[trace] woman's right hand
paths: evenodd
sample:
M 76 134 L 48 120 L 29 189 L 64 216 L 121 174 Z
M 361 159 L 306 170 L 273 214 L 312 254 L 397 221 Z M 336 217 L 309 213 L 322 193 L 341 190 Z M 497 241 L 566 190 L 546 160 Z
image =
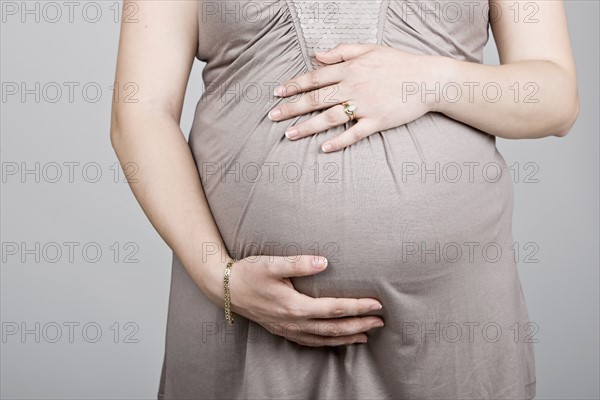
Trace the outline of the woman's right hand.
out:
M 120 87 L 119 83 L 133 82 L 144 89 L 136 93 L 135 101 L 113 101 L 112 107 L 110 139 L 125 174 L 132 165 L 140 173 L 128 181 L 133 192 L 148 218 L 159 234 L 176 254 L 196 285 L 213 301 L 223 307 L 223 267 L 221 253 L 209 255 L 199 247 L 209 244 L 218 248 L 225 248 L 207 202 L 196 162 L 179 124 L 185 92 L 198 46 L 198 24 L 197 1 L 157 2 L 136 2 L 137 17 L 147 22 L 143 24 L 122 23 L 121 29 L 114 87 Z M 365 331 L 381 318 L 373 316 L 359 318 L 377 301 L 370 299 L 313 299 L 294 290 L 288 277 L 315 274 L 323 270 L 311 267 L 312 256 L 303 256 L 297 261 L 266 256 L 255 262 L 254 258 L 236 263 L 231 272 L 232 311 L 255 321 L 274 333 L 281 334 L 297 342 L 309 345 L 346 344 L 366 339 Z M 126 0 L 123 9 L 135 2 Z
M 323 271 L 327 266 L 327 260 L 323 257 L 317 257 L 309 255 L 291 257 L 255 256 L 234 262 L 230 272 L 230 281 L 231 311 L 258 323 L 270 332 L 305 346 L 333 346 L 367 342 L 366 331 L 383 325 L 383 320 L 377 316 L 362 316 L 368 312 L 381 309 L 381 304 L 374 298 L 315 298 L 302 294 L 295 290 L 289 278 L 312 275 Z

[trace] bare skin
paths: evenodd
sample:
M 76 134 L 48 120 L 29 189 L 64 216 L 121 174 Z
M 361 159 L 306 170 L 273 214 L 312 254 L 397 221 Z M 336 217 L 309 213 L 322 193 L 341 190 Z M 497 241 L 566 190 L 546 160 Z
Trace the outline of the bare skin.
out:
M 125 168 L 130 162 L 137 166 L 136 183 L 130 182 L 131 189 L 154 228 L 179 258 L 195 283 L 209 299 L 222 308 L 224 303 L 223 280 L 224 269 L 229 257 L 208 206 L 190 149 L 179 126 L 185 91 L 198 45 L 197 1 L 135 1 L 125 0 L 123 6 L 126 11 L 134 3 L 138 10 L 135 15 L 138 23 L 122 23 L 116 70 L 115 85 L 122 88 L 128 81 L 137 84 L 136 103 L 119 101 L 113 102 L 110 138 L 120 163 Z M 306 346 L 341 345 L 367 341 L 366 331 L 383 320 L 376 316 L 364 316 L 372 307 L 379 309 L 381 305 L 375 298 L 312 298 L 295 291 L 288 277 L 316 274 L 324 269 L 323 257 L 305 256 L 292 258 L 272 257 L 240 261 L 232 267 L 230 288 L 233 312 L 255 321 L 271 332 Z M 321 268 L 311 266 L 316 258 Z M 207 247 L 221 250 L 207 252 Z
M 492 67 L 432 56 L 419 56 L 369 45 L 343 45 L 322 57 L 322 61 L 331 64 L 318 71 L 323 75 L 296 78 L 304 92 L 312 91 L 314 82 L 339 85 L 339 93 L 356 96 L 353 100 L 359 107 L 358 117 L 362 120 L 340 136 L 330 140 L 334 152 L 379 130 L 409 122 L 429 111 L 436 111 L 500 137 L 514 138 L 564 136 L 571 128 L 578 114 L 578 98 L 574 64 L 569 43 L 562 1 L 539 1 L 540 24 L 513 24 L 509 18 L 502 18 L 492 24 L 503 65 Z M 122 23 L 114 85 L 121 87 L 129 81 L 139 86 L 135 103 L 113 102 L 111 126 L 111 141 L 121 165 L 137 164 L 136 183 L 130 183 L 131 189 L 154 228 L 177 255 L 200 290 L 217 305 L 223 306 L 223 272 L 229 256 L 210 212 L 190 149 L 179 126 L 185 91 L 198 45 L 197 1 L 123 1 L 124 10 L 135 2 L 139 23 Z M 311 298 L 294 290 L 289 277 L 317 274 L 325 268 L 322 257 L 305 255 L 297 258 L 267 257 L 241 260 L 233 266 L 231 281 L 232 311 L 260 324 L 273 333 L 307 346 L 342 345 L 367 341 L 366 332 L 383 322 L 381 318 L 364 314 L 381 306 L 375 298 Z M 535 81 L 540 87 L 538 103 L 515 102 L 506 96 L 494 103 L 465 97 L 454 103 L 413 101 L 399 103 L 396 89 L 403 79 L 418 82 L 498 82 L 504 89 L 516 82 Z M 309 101 L 299 101 L 283 108 L 282 120 L 316 109 L 332 109 L 319 120 L 309 120 L 300 125 L 302 137 L 348 121 L 341 107 L 318 103 L 306 95 Z M 346 86 L 341 76 L 375 76 L 359 71 L 366 67 L 380 69 L 379 78 Z M 379 97 L 368 101 L 368 92 L 378 91 L 388 103 L 369 108 L 366 104 L 379 104 Z M 504 9 L 515 2 L 492 1 Z M 379 113 L 388 105 L 395 105 L 394 112 Z M 356 68 L 356 73 L 346 74 L 342 68 Z M 364 90 L 364 96 L 359 88 L 368 85 L 380 85 Z M 207 246 L 221 250 L 207 253 Z
M 490 0 L 490 5 L 500 17 L 489 19 L 499 53 L 501 65 L 485 65 L 439 56 L 413 54 L 381 45 L 342 44 L 316 58 L 329 65 L 291 79 L 281 85 L 287 89 L 281 98 L 301 94 L 301 97 L 273 108 L 270 112 L 281 111 L 271 120 L 280 121 L 317 110 L 324 111 L 308 120 L 289 128 L 286 134 L 290 140 L 296 140 L 345 123 L 349 120 L 340 103 L 348 101 L 358 107 L 355 115 L 358 120 L 352 127 L 322 144 L 324 152 L 340 150 L 372 134 L 411 122 L 428 112 L 439 112 L 495 136 L 510 139 L 535 138 L 567 135 L 578 117 L 579 109 L 576 69 L 570 44 L 563 1 Z M 298 131 L 295 135 L 289 132 L 294 128 Z M 426 90 L 438 94 L 426 94 Z

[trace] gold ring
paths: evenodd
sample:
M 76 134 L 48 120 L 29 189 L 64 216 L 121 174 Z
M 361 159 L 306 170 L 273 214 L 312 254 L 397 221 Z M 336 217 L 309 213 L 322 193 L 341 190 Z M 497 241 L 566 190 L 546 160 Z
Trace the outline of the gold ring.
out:
M 348 102 L 345 102 L 341 104 L 344 106 L 344 111 L 349 118 L 349 122 L 350 121 L 356 120 L 355 111 L 357 110 L 357 106 Z

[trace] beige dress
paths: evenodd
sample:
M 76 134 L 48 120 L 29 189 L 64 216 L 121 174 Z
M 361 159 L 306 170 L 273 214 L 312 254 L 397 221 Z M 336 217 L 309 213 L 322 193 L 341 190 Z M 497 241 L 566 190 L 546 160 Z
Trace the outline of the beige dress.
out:
M 322 143 L 349 128 L 348 124 L 293 142 L 284 137 L 285 128 L 316 115 L 318 111 L 282 122 L 269 121 L 266 113 L 283 100 L 271 96 L 275 85 L 322 66 L 314 59 L 314 50 L 333 48 L 338 43 L 373 43 L 415 53 L 440 55 L 480 64 L 488 35 L 488 2 L 291 0 L 285 1 L 198 1 L 200 23 L 198 59 L 207 62 L 203 72 L 205 91 L 198 102 L 189 141 L 210 207 L 230 255 L 236 259 L 259 254 L 275 255 L 320 254 L 331 261 L 325 272 L 292 280 L 297 290 L 310 296 L 372 297 L 380 300 L 385 327 L 369 331 L 369 343 L 337 347 L 305 347 L 281 337 L 238 315 L 234 326 L 226 325 L 222 306 L 211 303 L 194 284 L 174 254 L 164 361 L 158 399 L 533 399 L 535 392 L 533 344 L 537 326 L 529 321 L 516 266 L 518 254 L 512 236 L 513 189 L 510 171 L 496 147 L 495 137 L 438 113 L 429 113 L 408 124 L 376 133 L 342 151 L 326 154 L 319 150 Z

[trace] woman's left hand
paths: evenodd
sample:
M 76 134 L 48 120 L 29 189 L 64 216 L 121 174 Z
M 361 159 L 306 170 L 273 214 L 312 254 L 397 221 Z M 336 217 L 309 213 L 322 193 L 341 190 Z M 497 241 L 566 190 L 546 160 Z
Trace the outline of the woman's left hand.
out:
M 440 102 L 442 82 L 440 82 L 442 64 L 446 58 L 439 56 L 408 53 L 388 46 L 364 44 L 341 44 L 327 52 L 317 55 L 317 59 L 327 65 L 291 79 L 275 89 L 275 96 L 288 97 L 298 94 L 298 98 L 279 105 L 269 112 L 269 118 L 275 121 L 281 121 L 316 110 L 325 109 L 322 113 L 287 130 L 286 135 L 289 139 L 294 140 L 311 135 L 348 122 L 350 117 L 345 113 L 342 103 L 346 102 L 357 107 L 354 113 L 356 120 L 350 128 L 339 135 L 325 142 L 322 146 L 323 152 L 330 152 L 342 149 L 365 138 L 369 135 L 408 123 L 431 111 L 437 111 Z M 281 111 L 279 116 L 274 115 L 275 110 Z

